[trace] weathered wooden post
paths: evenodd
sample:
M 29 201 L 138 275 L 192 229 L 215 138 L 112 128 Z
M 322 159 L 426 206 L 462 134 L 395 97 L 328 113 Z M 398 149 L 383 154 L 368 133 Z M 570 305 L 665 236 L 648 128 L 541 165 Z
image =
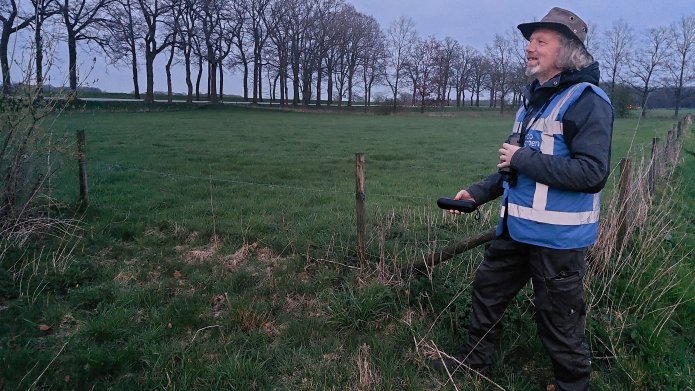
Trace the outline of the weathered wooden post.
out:
M 673 165 L 673 158 L 675 146 L 674 137 L 674 130 L 669 130 L 667 134 L 666 141 L 664 148 L 664 157 L 665 163 L 669 165 L 669 166 Z
M 79 199 L 82 204 L 87 205 L 89 201 L 88 192 L 88 180 L 86 168 L 86 156 L 85 137 L 85 133 L 83 129 L 77 131 L 78 157 L 79 174 L 79 178 L 80 194 Z
M 365 176 L 364 172 L 365 166 L 365 158 L 364 153 L 356 153 L 356 210 L 357 232 L 357 253 L 360 266 L 363 266 L 365 259 L 365 243 L 366 230 L 365 183 Z
M 652 143 L 652 151 L 650 169 L 649 168 L 648 178 L 649 194 L 652 195 L 655 189 L 657 181 L 661 175 L 660 164 L 661 164 L 660 160 L 661 158 L 659 152 L 659 138 L 653 138 Z
M 623 158 L 620 162 L 619 198 L 618 201 L 618 219 L 619 223 L 617 235 L 617 247 L 620 248 L 624 245 L 626 237 L 627 226 L 629 211 L 628 200 L 630 185 L 631 159 Z

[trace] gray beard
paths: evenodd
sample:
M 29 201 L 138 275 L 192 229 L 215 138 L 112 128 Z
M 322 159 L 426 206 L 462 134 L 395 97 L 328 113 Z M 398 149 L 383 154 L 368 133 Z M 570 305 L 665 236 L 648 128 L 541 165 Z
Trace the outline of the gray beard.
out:
M 525 74 L 526 76 L 531 78 L 536 76 L 540 70 L 541 65 L 537 65 L 533 67 L 526 67 L 525 72 Z

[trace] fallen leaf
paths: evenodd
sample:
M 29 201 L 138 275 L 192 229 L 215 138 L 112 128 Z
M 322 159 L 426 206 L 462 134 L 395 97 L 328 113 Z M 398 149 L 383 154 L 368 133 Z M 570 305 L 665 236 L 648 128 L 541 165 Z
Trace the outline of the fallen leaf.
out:
M 179 279 L 180 279 L 182 275 L 181 275 L 180 271 L 176 270 L 173 274 L 173 277 L 178 280 Z
M 38 325 L 40 326 L 38 327 L 40 331 L 49 331 L 51 328 L 51 326 L 43 324 L 40 324 L 42 325 Z

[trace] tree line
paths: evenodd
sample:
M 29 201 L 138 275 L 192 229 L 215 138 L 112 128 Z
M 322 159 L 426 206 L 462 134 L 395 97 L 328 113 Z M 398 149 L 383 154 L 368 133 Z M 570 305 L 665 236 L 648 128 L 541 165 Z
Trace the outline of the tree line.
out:
M 375 99 L 372 93 L 376 86 L 384 87 L 394 109 L 400 104 L 419 105 L 423 111 L 426 105 L 480 105 L 482 95 L 490 106 L 498 106 L 502 112 L 508 104 L 517 104 L 527 80 L 524 74 L 524 39 L 513 28 L 498 34 L 482 49 L 463 44 L 450 37 L 441 39 L 419 35 L 411 18 L 401 16 L 383 29 L 373 17 L 360 12 L 343 0 L 34 0 L 20 7 L 16 0 L 1 0 L 0 5 L 0 63 L 2 70 L 3 97 L 11 93 L 9 49 L 11 36 L 23 29 L 33 30 L 32 47 L 34 64 L 30 81 L 41 88 L 45 77 L 44 41 L 48 25 L 67 44 L 69 89 L 75 94 L 79 83 L 78 45 L 102 51 L 111 64 L 131 68 L 134 97 L 151 104 L 154 99 L 155 59 L 164 58 L 168 97 L 172 99 L 172 65 L 184 65 L 187 101 L 204 99 L 216 103 L 223 99 L 224 74 L 240 72 L 244 99 L 253 103 L 269 100 L 285 105 L 353 105 L 358 98 L 368 107 Z M 695 84 L 695 15 L 681 17 L 670 25 L 637 31 L 621 18 L 602 30 L 590 24 L 587 48 L 601 64 L 604 87 L 615 102 L 624 107 L 636 96 L 644 115 L 650 94 L 660 88 L 674 92 L 675 116 Z M 139 83 L 143 59 L 146 84 L 143 98 Z

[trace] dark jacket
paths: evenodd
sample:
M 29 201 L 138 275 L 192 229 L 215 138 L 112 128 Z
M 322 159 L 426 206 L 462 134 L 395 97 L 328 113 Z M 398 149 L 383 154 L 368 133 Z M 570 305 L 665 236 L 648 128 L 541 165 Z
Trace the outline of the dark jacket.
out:
M 590 89 L 586 89 L 575 104 L 568 109 L 563 118 L 563 134 L 571 154 L 570 159 L 559 158 L 526 148 L 519 149 L 512 157 L 511 165 L 513 169 L 523 173 L 540 183 L 559 189 L 579 192 L 594 193 L 598 192 L 605 186 L 610 170 L 610 158 L 613 121 L 612 106 Z M 541 85 L 537 80 L 530 84 L 525 91 L 525 101 L 527 112 L 532 116 L 560 89 L 565 89 L 577 83 L 586 82 L 598 85 L 600 73 L 598 63 L 596 62 L 582 69 L 564 72 Z M 496 172 L 467 189 L 478 205 L 482 204 L 501 196 L 503 192 L 502 184 L 505 177 Z

